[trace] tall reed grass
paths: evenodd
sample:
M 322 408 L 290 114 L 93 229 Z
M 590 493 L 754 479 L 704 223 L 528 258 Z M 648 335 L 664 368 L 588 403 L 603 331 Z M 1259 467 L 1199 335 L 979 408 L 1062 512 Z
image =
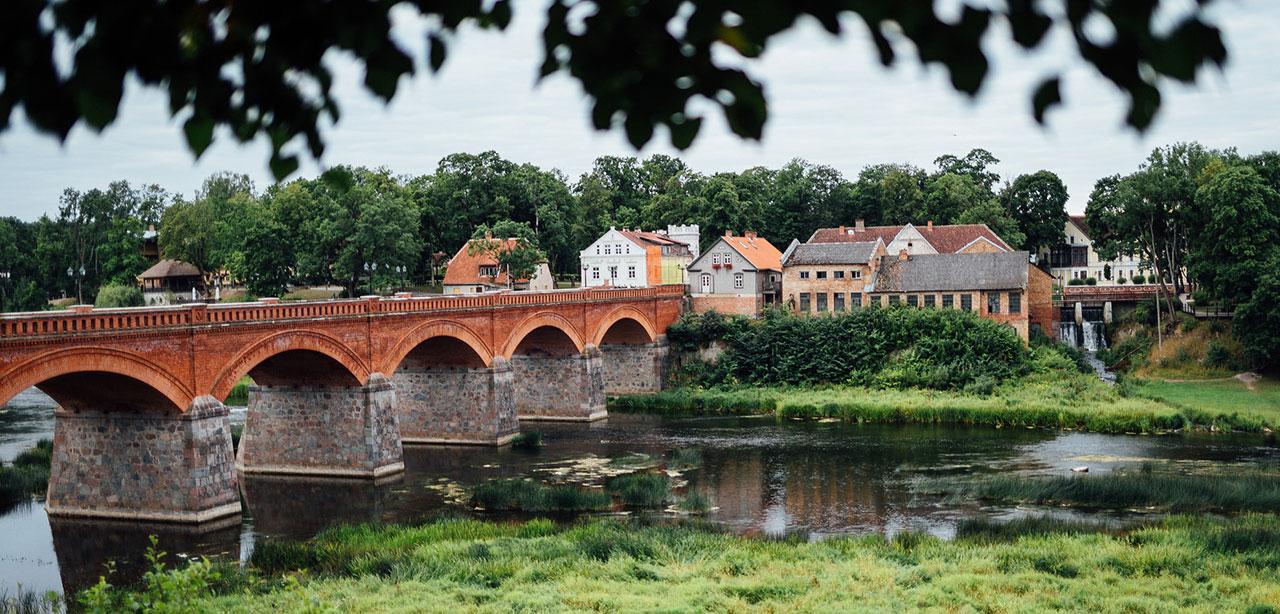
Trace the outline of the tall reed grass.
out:
M 1159 509 L 1177 513 L 1206 512 L 1272 512 L 1280 509 L 1280 475 L 1253 471 L 1230 474 L 1187 475 L 1156 472 L 1148 468 L 1140 471 L 1061 477 L 994 476 L 972 482 L 960 491 L 986 500 L 1115 509 Z
M 0 512 L 30 501 L 33 495 L 43 494 L 48 485 L 52 448 L 52 441 L 45 439 L 38 442 L 36 446 L 19 454 L 11 465 L 0 467 Z

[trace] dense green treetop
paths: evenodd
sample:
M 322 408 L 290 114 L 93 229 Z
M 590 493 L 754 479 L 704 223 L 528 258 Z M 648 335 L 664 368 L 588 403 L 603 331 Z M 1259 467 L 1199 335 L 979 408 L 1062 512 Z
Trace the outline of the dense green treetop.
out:
M 1041 249 L 1060 244 L 1063 240 L 1068 217 L 1065 208 L 1068 197 L 1066 186 L 1057 175 L 1049 171 L 1042 170 L 1035 173 L 1018 176 L 1001 194 L 1001 200 L 1018 224 L 1019 229 L 1025 237 L 1022 247 L 1034 253 Z

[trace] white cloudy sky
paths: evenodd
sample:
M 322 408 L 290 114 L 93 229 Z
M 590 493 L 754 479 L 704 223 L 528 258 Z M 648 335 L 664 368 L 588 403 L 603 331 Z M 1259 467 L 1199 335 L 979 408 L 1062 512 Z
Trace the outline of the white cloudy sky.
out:
M 1166 83 L 1164 105 L 1154 127 L 1142 136 L 1123 126 L 1126 103 L 1118 92 L 1076 59 L 1062 32 L 1033 57 L 1013 49 L 1002 29 L 986 43 L 994 71 L 975 101 L 951 91 L 942 70 L 920 68 L 905 45 L 898 66 L 886 71 L 875 60 L 863 28 L 852 22 L 845 37 L 836 39 L 808 23 L 773 44 L 752 70 L 766 85 L 772 111 L 762 143 L 734 138 L 717 116 L 705 124 L 696 145 L 681 154 L 693 168 L 706 172 L 781 165 L 795 156 L 834 166 L 852 179 L 866 164 L 905 161 L 930 169 L 935 156 L 986 147 L 1003 161 L 999 170 L 1007 176 L 1047 168 L 1061 175 L 1070 190 L 1069 211 L 1082 211 L 1094 181 L 1104 175 L 1133 170 L 1154 146 L 1194 139 L 1213 147 L 1235 146 L 1247 153 L 1279 148 L 1280 62 L 1274 41 L 1280 30 L 1280 3 L 1269 0 L 1225 0 L 1214 11 L 1225 31 L 1231 59 L 1225 71 L 1204 70 L 1196 87 Z M 385 166 L 400 174 L 427 174 L 449 152 L 495 150 L 512 160 L 559 168 L 575 180 L 599 154 L 635 154 L 619 131 L 601 133 L 590 128 L 588 106 L 576 83 L 561 75 L 535 84 L 543 16 L 536 6 L 523 4 L 506 33 L 462 31 L 441 74 L 402 82 L 400 95 L 388 106 L 362 91 L 360 68 L 338 56 L 333 59 L 343 120 L 326 130 L 328 149 L 322 163 Z M 99 135 L 78 127 L 65 144 L 33 132 L 19 114 L 12 129 L 0 135 L 0 214 L 30 219 L 55 210 L 63 188 L 90 189 L 116 179 L 157 184 L 190 195 L 207 175 L 222 170 L 249 173 L 261 188 L 270 182 L 263 141 L 240 146 L 224 135 L 194 163 L 181 136 L 180 123 L 168 118 L 165 99 L 159 92 L 130 87 L 118 122 Z M 1050 69 L 1065 69 L 1064 106 L 1051 113 L 1048 127 L 1037 126 L 1030 115 L 1029 92 Z M 671 151 L 662 132 L 640 155 Z M 314 175 L 320 166 L 307 162 L 300 173 Z M 409 26 L 401 34 L 418 40 Z

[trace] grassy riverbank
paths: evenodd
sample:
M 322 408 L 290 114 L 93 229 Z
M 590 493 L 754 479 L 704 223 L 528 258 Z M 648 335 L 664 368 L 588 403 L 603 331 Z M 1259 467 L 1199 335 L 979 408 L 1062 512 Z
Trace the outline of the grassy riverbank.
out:
M 47 487 L 49 478 L 52 442 L 48 440 L 41 440 L 36 446 L 18 455 L 11 464 L 0 466 L 0 512 L 30 500 L 33 494 L 43 494 Z
M 1280 517 L 1254 514 L 1227 521 L 1182 516 L 1122 534 L 1102 533 L 1079 525 L 1037 521 L 995 527 L 969 522 L 953 542 L 914 534 L 826 540 L 814 543 L 799 540 L 771 541 L 740 537 L 691 526 L 650 526 L 602 520 L 564 528 L 544 520 L 508 525 L 459 519 L 413 527 L 363 526 L 333 529 L 307 542 L 260 542 L 247 572 L 230 565 L 166 573 L 151 579 L 157 585 L 178 588 L 153 592 L 180 611 L 207 612 L 344 611 L 797 611 L 924 610 L 1029 611 L 1051 609 L 1151 612 L 1179 609 L 1199 611 L 1266 612 L 1280 604 Z M 140 596 L 103 589 L 89 592 L 98 607 L 107 610 Z

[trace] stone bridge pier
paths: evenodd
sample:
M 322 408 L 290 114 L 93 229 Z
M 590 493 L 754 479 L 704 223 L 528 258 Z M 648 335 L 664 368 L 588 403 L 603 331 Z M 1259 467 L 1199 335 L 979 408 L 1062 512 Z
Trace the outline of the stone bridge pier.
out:
M 407 355 L 392 378 L 396 388 L 401 437 L 405 443 L 444 444 L 505 445 L 519 432 L 519 422 L 516 415 L 514 375 L 510 362 L 501 356 L 490 357 L 457 337 L 437 336 L 419 345 Z
M 324 354 L 306 350 L 293 350 L 274 355 L 249 372 L 256 385 L 251 387 L 244 431 L 241 438 L 237 467 L 245 473 L 280 474 L 375 478 L 403 471 L 402 451 L 396 406 L 397 396 L 393 382 L 374 372 L 363 385 L 343 366 Z
M 615 325 L 603 338 L 600 347 L 603 359 L 604 392 L 611 395 L 651 393 L 661 391 L 666 378 L 669 350 L 665 335 L 659 335 L 652 341 L 642 327 L 633 320 L 624 320 Z
M 511 356 L 511 365 L 514 376 L 516 413 L 521 420 L 593 421 L 607 417 L 604 387 L 604 370 L 602 353 L 595 345 L 587 344 L 580 346 L 562 329 L 551 326 L 543 326 L 533 330 L 515 347 Z

